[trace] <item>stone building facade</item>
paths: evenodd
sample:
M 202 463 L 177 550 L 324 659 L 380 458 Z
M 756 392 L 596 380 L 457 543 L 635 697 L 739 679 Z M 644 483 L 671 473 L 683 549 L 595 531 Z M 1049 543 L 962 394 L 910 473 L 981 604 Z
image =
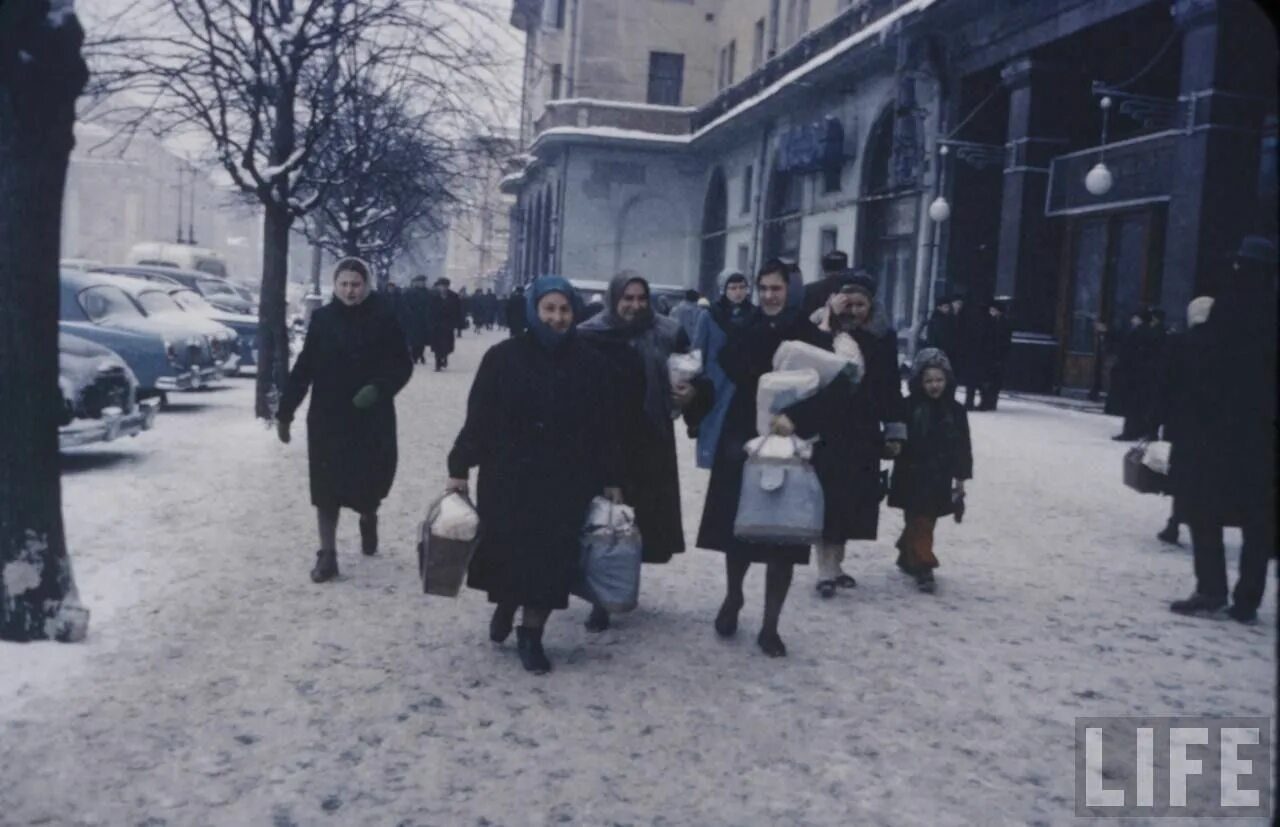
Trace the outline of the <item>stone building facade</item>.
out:
M 636 269 L 656 282 L 709 288 L 725 266 L 749 272 L 770 256 L 795 260 L 811 279 L 825 250 L 840 249 L 873 274 L 908 354 L 936 296 L 961 290 L 977 301 L 1010 296 L 1016 332 L 1008 386 L 1027 390 L 1080 392 L 1106 384 L 1109 331 L 1138 306 L 1160 305 L 1176 323 L 1193 295 L 1214 289 L 1226 254 L 1246 232 L 1276 236 L 1276 41 L 1270 23 L 1249 0 L 1116 0 L 1102 4 L 1069 0 L 634 0 L 518 0 L 511 20 L 528 34 L 522 147 L 502 185 L 515 198 L 511 271 L 518 282 L 552 271 L 574 278 L 602 279 L 623 268 Z M 1090 189 L 1085 176 L 1100 163 L 1107 167 L 1110 187 Z M 551 81 L 529 67 L 559 65 Z M 675 92 L 677 63 L 686 68 Z

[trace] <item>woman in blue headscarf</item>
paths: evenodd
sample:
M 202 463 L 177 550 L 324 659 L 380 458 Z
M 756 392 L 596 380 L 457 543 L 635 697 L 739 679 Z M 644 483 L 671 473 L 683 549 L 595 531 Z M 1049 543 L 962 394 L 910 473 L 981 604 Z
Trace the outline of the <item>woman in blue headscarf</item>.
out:
M 734 529 L 747 454 L 744 446 L 756 436 L 756 391 L 761 376 L 772 371 L 773 354 L 784 341 L 794 340 L 831 350 L 832 336 L 821 331 L 802 314 L 803 284 L 798 268 L 774 259 L 764 265 L 756 280 L 760 310 L 741 326 L 728 328 L 728 339 L 720 353 L 719 364 L 735 391 L 723 420 L 712 463 L 710 480 L 696 546 L 726 554 L 727 594 L 715 621 L 716 633 L 726 637 L 736 634 L 739 613 L 744 604 L 743 585 L 750 564 L 762 563 L 767 565 L 764 616 L 757 643 L 772 658 L 787 654 L 778 632 L 779 617 L 792 580 L 794 566 L 809 563 L 809 546 L 750 543 L 737 539 Z M 815 399 L 819 406 L 832 394 L 847 392 L 852 388 L 837 381 L 824 388 Z M 778 417 L 779 427 L 788 420 Z
M 608 367 L 603 357 L 580 340 L 575 331 L 582 306 L 573 288 L 562 278 L 546 275 L 534 281 L 527 293 L 528 333 L 496 344 L 484 355 L 469 395 L 466 421 L 448 458 L 449 489 L 467 491 L 470 468 L 479 466 L 476 503 L 482 524 L 480 542 L 469 571 L 468 586 L 485 592 L 496 606 L 490 625 L 491 640 L 501 643 L 511 634 L 517 607 L 523 607 L 522 623 L 518 630 L 518 651 L 525 669 L 541 674 L 552 668 L 542 646 L 542 631 L 551 610 L 566 608 L 579 557 L 580 535 L 592 497 L 602 494 L 620 502 L 622 465 L 614 418 Z

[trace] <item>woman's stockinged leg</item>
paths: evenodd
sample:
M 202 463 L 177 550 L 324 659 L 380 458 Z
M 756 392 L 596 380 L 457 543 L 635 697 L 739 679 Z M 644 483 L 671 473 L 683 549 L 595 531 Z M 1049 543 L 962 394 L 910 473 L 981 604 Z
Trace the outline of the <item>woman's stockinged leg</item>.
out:
M 767 566 L 765 596 L 765 612 L 761 630 L 757 642 L 765 653 L 772 657 L 786 656 L 786 648 L 777 631 L 778 623 L 793 577 L 794 565 L 790 563 L 772 563 Z
M 339 520 L 339 509 L 317 508 L 317 522 L 321 552 L 336 552 L 336 536 Z
M 546 609 L 541 609 L 529 606 L 523 606 L 522 625 L 527 628 L 536 629 L 540 629 L 544 628 L 551 612 Z
M 726 575 L 727 593 L 714 623 L 717 633 L 726 638 L 736 633 L 738 622 L 738 615 L 745 602 L 743 591 L 745 578 L 750 566 L 749 562 L 726 553 Z

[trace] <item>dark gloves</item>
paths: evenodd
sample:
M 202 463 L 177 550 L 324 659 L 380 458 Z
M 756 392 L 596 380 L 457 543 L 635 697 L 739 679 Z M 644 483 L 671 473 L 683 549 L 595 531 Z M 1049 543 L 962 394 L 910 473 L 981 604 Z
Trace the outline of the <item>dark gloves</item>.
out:
M 372 407 L 377 403 L 379 396 L 378 388 L 371 384 L 363 387 L 357 392 L 353 398 L 352 403 L 357 409 L 366 410 Z
M 281 442 L 285 444 L 289 444 L 291 440 L 290 430 L 291 422 L 287 420 L 277 420 L 276 424 L 277 434 Z

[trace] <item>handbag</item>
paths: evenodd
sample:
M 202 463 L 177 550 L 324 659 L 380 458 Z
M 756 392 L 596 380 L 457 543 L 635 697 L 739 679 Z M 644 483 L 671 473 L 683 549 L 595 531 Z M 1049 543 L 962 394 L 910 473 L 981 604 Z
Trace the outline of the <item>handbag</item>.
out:
M 811 464 L 801 456 L 796 441 L 792 436 L 789 451 L 764 453 L 763 449 L 770 443 L 769 437 L 758 440 L 746 460 L 734 528 L 735 537 L 746 542 L 785 545 L 805 545 L 820 541 L 824 522 L 824 497 L 819 479 Z
M 469 497 L 459 492 L 446 492 L 430 505 L 426 519 L 420 524 L 417 548 L 420 578 L 424 593 L 456 598 L 460 592 L 479 540 L 479 517 Z
M 1148 494 L 1163 494 L 1168 493 L 1168 478 L 1150 468 L 1144 461 L 1147 450 L 1146 443 L 1141 443 L 1127 450 L 1124 456 L 1123 465 L 1123 480 L 1125 485 L 1139 493 Z
M 581 554 L 578 572 L 570 591 L 575 595 L 614 614 L 629 612 L 638 606 L 643 543 L 632 508 L 614 503 L 602 496 L 592 500 L 581 535 Z

